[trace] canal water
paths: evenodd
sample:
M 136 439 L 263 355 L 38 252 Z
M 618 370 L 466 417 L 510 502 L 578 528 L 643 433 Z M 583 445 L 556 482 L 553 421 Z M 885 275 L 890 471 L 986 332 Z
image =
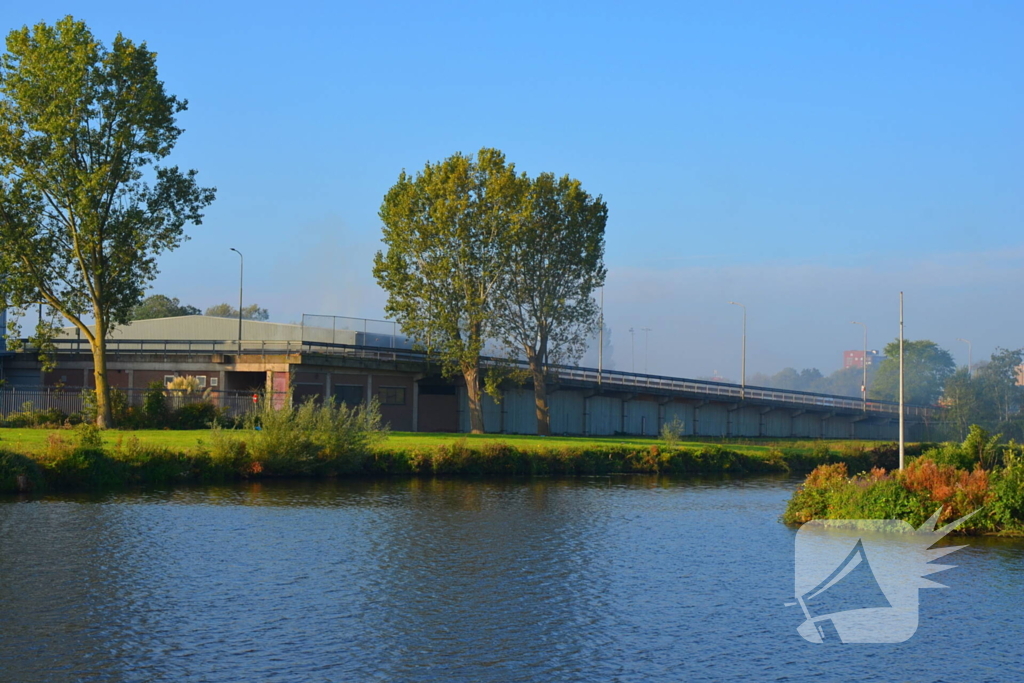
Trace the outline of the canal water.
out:
M 617 476 L 612 478 L 499 481 L 401 480 L 302 483 L 284 482 L 87 496 L 0 499 L 0 681 L 533 681 L 1003 681 L 1024 680 L 1024 543 L 968 538 L 969 547 L 946 558 L 956 568 L 931 577 L 952 588 L 921 590 L 920 627 L 913 639 L 897 645 L 813 645 L 796 634 L 804 615 L 792 602 L 795 530 L 777 522 L 796 481 L 763 479 L 704 481 Z

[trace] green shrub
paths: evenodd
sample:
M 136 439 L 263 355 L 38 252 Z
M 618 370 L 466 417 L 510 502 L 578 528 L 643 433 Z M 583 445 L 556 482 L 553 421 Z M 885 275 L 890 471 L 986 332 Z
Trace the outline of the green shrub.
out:
M 674 419 L 663 424 L 661 430 L 661 438 L 665 443 L 666 447 L 671 448 L 676 448 L 685 430 L 685 424 L 680 418 L 676 417 Z
M 203 401 L 183 405 L 172 412 L 169 421 L 175 429 L 187 430 L 206 429 L 219 423 L 223 411 L 209 401 Z
M 338 404 L 331 402 L 318 406 L 312 398 L 297 407 L 293 406 L 289 396 L 280 407 L 275 407 L 272 401 L 263 401 L 258 410 L 248 416 L 246 426 L 253 430 L 249 447 L 253 463 L 269 474 L 284 476 L 317 473 L 335 475 L 361 471 L 370 457 L 370 446 L 386 438 L 388 429 L 381 423 L 378 403 L 374 400 L 367 406 L 350 407 L 345 403 Z
M 159 428 L 167 426 L 169 415 L 163 384 L 159 381 L 153 381 L 148 385 L 144 394 L 142 411 L 148 424 L 152 427 Z
M 9 414 L 6 420 L 0 421 L 0 426 L 15 428 L 25 428 L 56 427 L 67 421 L 68 415 L 54 408 L 39 410 L 35 409 L 33 402 L 24 402 L 21 411 Z

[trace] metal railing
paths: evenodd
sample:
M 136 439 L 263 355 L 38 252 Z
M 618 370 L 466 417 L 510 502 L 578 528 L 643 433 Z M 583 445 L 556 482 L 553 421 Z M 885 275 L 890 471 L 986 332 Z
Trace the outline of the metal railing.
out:
M 7 387 L 0 389 L 0 418 L 6 418 L 14 414 L 28 411 L 45 411 L 54 410 L 67 415 L 84 412 L 85 398 L 90 389 L 80 387 Z M 215 391 L 187 394 L 169 391 L 165 395 L 165 406 L 172 411 L 188 405 L 209 402 L 223 410 L 227 417 L 240 416 L 254 409 L 257 404 L 253 400 L 254 391 Z M 125 394 L 129 406 L 139 408 L 143 406 L 147 389 L 141 388 L 116 389 Z M 259 392 L 260 400 L 265 400 L 266 395 Z
M 549 376 L 556 379 L 634 389 L 647 389 L 685 393 L 692 396 L 769 401 L 793 406 L 863 411 L 874 414 L 899 416 L 898 403 L 875 400 L 864 401 L 850 397 L 734 384 L 610 370 L 599 371 L 595 369 L 564 365 L 548 365 Z M 437 363 L 436 359 L 421 351 L 398 348 L 311 341 L 138 340 L 113 339 L 107 341 L 107 352 L 115 357 L 122 354 L 150 354 L 174 356 L 225 354 L 246 355 L 298 355 L 306 353 L 337 355 L 381 362 Z M 60 339 L 55 342 L 58 353 L 89 353 L 87 341 L 76 339 Z M 504 359 L 484 356 L 480 359 L 483 366 L 510 365 L 523 369 L 529 368 L 525 361 Z M 917 417 L 935 417 L 939 413 L 937 407 L 908 405 L 905 415 Z

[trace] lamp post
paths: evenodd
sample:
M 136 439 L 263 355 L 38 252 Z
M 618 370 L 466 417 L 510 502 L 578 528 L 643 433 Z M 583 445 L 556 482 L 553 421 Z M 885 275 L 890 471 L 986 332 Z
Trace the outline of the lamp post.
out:
M 645 346 L 644 369 L 644 374 L 647 374 L 648 370 L 648 335 L 652 328 L 645 327 L 641 330 L 645 333 Z
M 635 374 L 635 343 L 634 345 L 635 337 L 635 331 L 632 327 L 628 330 L 631 336 L 631 372 Z
M 968 368 L 969 378 L 973 378 L 972 371 L 972 342 L 969 340 L 961 338 L 956 339 L 967 344 L 969 349 L 969 353 Z
M 866 413 L 866 395 L 867 373 L 867 329 L 865 323 L 853 321 L 851 324 L 859 325 L 863 327 L 864 338 L 862 362 L 863 373 L 862 382 L 862 397 L 863 409 Z
M 239 352 L 241 351 L 242 331 L 242 315 L 243 295 L 244 273 L 244 258 L 241 252 L 234 248 L 230 248 L 230 250 L 238 254 L 240 258 L 240 275 L 239 296 L 238 319 L 238 346 Z
M 743 310 L 743 321 L 742 344 L 741 367 L 741 399 L 745 399 L 745 366 L 746 344 L 746 305 L 737 302 L 729 301 L 728 304 L 740 306 Z
M 599 339 L 598 368 L 598 383 L 600 388 L 602 383 L 603 365 L 603 341 L 604 319 L 604 286 L 601 287 L 600 304 L 600 316 Z
M 903 293 L 901 290 L 900 295 L 899 320 L 899 429 L 899 469 L 903 471 L 905 462 L 905 416 L 904 393 L 904 316 Z

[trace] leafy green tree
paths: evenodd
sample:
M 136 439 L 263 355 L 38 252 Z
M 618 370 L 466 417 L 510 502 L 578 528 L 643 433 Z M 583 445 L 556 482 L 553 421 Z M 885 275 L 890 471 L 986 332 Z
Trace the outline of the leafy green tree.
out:
M 373 273 L 379 285 L 389 294 L 386 309 L 418 346 L 436 354 L 446 375 L 461 373 L 465 380 L 472 433 L 484 432 L 481 398 L 480 355 L 486 340 L 494 335 L 494 305 L 503 274 L 503 235 L 521 208 L 524 183 L 499 150 L 484 148 L 474 158 L 458 153 L 438 163 L 428 163 L 414 177 L 402 171 L 396 184 L 387 192 L 380 210 L 386 251 L 376 253 Z
M 242 311 L 242 316 L 243 320 L 264 321 L 269 320 L 269 314 L 268 309 L 260 308 L 256 303 L 248 306 L 243 306 Z M 206 309 L 205 315 L 214 317 L 239 318 L 238 310 L 226 303 L 222 303 Z
M 148 297 L 134 308 L 131 315 L 131 320 L 144 320 L 171 317 L 175 317 L 200 314 L 200 309 L 189 305 L 182 305 L 178 299 L 159 294 L 155 294 Z
M 0 57 L 0 270 L 7 275 L 0 284 L 0 298 L 20 309 L 42 302 L 72 323 L 90 343 L 94 364 L 97 426 L 112 425 L 105 338 L 114 326 L 128 322 L 146 287 L 157 273 L 156 256 L 181 244 L 185 223 L 201 224 L 202 210 L 214 200 L 215 190 L 197 185 L 194 172 L 155 165 L 170 154 L 181 132 L 174 119 L 188 104 L 167 93 L 157 73 L 155 52 L 118 34 L 109 49 L 96 39 L 85 24 L 69 16 L 51 26 L 44 23 L 12 31 L 6 38 L 7 52 Z
M 945 420 L 954 430 L 957 439 L 962 440 L 967 437 L 971 425 L 990 422 L 985 412 L 985 402 L 982 393 L 982 382 L 973 378 L 966 367 L 961 367 L 956 370 L 946 382 L 940 403 L 943 408 Z
M 911 404 L 928 405 L 934 404 L 942 394 L 945 383 L 954 373 L 956 366 L 950 353 L 933 342 L 928 340 L 910 341 L 904 340 L 904 397 L 906 402 Z M 880 364 L 869 393 L 870 398 L 892 401 L 899 400 L 899 340 L 887 344 L 884 351 L 885 358 Z
M 1024 362 L 1024 349 L 1010 350 L 997 348 L 991 357 L 989 362 L 977 369 L 976 376 L 986 403 L 986 411 L 992 421 L 993 427 L 998 429 L 1020 412 L 1024 395 L 1024 387 L 1018 386 L 1018 370 Z
M 597 328 L 599 310 L 592 294 L 604 281 L 606 271 L 603 264 L 604 242 L 607 208 L 600 196 L 595 198 L 584 191 L 578 180 L 545 173 L 531 181 L 520 179 L 526 187 L 523 204 L 502 234 L 500 294 L 495 299 L 495 332 L 510 350 L 525 357 L 533 380 L 538 434 L 550 435 L 550 417 L 546 387 L 548 363 L 577 363 L 585 351 L 587 339 Z

